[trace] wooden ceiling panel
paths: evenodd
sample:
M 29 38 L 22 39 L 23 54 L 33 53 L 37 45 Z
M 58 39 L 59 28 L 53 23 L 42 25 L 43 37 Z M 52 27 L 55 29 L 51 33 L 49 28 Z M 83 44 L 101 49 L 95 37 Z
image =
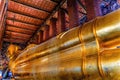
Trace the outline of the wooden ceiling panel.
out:
M 11 39 L 5 38 L 3 40 L 7 42 L 20 43 L 22 44 L 23 43 L 24 45 L 25 41 L 24 40 L 14 39 L 15 38 Z
M 6 26 L 6 30 L 9 31 L 11 31 L 21 33 L 31 35 L 34 33 L 32 32 L 34 31 L 25 29 L 19 28 L 18 28 L 11 26 Z
M 46 19 L 49 14 L 49 13 L 39 10 L 36 9 L 25 5 L 21 4 L 11 1 L 9 1 L 8 6 L 8 10 L 11 11 L 18 13 L 24 14 L 30 16 L 31 16 L 42 19 Z
M 3 37 L 5 38 L 9 38 L 8 39 L 12 38 L 16 39 L 14 38 L 24 40 L 26 40 L 24 41 L 28 40 L 28 37 L 18 36 L 11 35 L 11 36 L 7 34 Z
M 39 25 L 44 21 L 39 19 L 29 17 L 27 16 L 22 15 L 8 11 L 7 14 L 7 19 L 10 19 L 19 21 L 24 22 L 30 24 Z
M 7 31 L 4 33 L 11 36 L 11 37 L 14 36 L 22 36 L 28 38 L 32 37 L 31 36 L 31 35 L 24 34 L 15 32 Z
M 25 24 L 17 21 L 7 20 L 6 19 L 6 23 L 7 25 L 16 26 L 16 27 L 26 29 L 35 31 L 38 27 L 33 25 Z
M 23 4 L 25 4 L 31 6 L 35 8 L 37 8 L 44 11 L 49 12 L 47 11 L 51 12 L 52 12 L 52 11 L 57 4 L 57 3 L 50 0 L 16 0 L 18 1 L 14 0 L 12 0 Z

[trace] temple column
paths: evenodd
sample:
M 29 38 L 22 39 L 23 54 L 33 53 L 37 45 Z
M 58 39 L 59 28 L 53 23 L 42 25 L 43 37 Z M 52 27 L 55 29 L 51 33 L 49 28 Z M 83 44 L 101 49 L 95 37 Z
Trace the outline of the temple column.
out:
M 61 34 L 60 33 L 65 31 L 66 30 L 65 19 L 65 13 L 63 9 L 59 9 L 58 12 L 58 23 L 57 30 L 57 34 Z
M 49 39 L 49 27 L 50 26 L 46 25 L 43 30 L 43 41 L 45 41 Z
M 94 19 L 96 17 L 101 15 L 100 5 L 100 1 L 102 0 L 85 0 L 86 5 L 86 9 L 88 21 Z
M 43 40 L 43 31 L 41 29 L 38 33 L 38 41 L 37 41 L 39 45 Z
M 50 23 L 49 36 L 50 38 L 54 37 L 57 33 L 56 23 L 57 19 L 56 18 L 52 18 L 50 19 Z
M 78 13 L 79 13 L 78 9 L 78 5 L 77 0 L 67 0 L 67 6 L 69 18 L 69 24 L 70 24 L 69 28 L 71 28 L 75 27 L 79 25 L 79 17 Z

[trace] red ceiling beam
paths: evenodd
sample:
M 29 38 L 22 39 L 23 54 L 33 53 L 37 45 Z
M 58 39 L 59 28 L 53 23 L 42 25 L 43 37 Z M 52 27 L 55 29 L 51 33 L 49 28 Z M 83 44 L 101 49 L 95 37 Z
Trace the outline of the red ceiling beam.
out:
M 23 34 L 15 32 L 7 31 L 4 33 L 11 36 L 22 36 L 28 38 L 32 37 L 30 36 L 32 35 Z
M 9 20 L 14 21 L 12 22 L 16 21 L 26 24 L 33 25 L 39 27 L 39 25 L 36 25 L 36 22 L 31 22 L 33 21 L 29 22 L 31 20 L 25 21 L 26 20 L 25 19 L 24 18 L 18 19 L 14 18 L 7 17 L 6 19 Z M 25 20 L 23 20 L 21 19 L 24 19 Z M 42 23 L 42 22 L 41 21 L 41 23 Z
M 15 13 L 8 11 L 7 12 L 7 19 L 10 19 L 15 21 L 16 20 L 20 22 L 21 22 L 33 25 L 38 26 L 44 21 L 42 20 L 30 17 L 23 15 Z
M 17 36 L 11 35 L 11 36 L 7 34 L 3 37 L 6 38 L 10 39 L 10 37 L 15 39 L 16 37 L 16 39 L 27 40 L 30 38 L 22 36 Z
M 12 39 L 4 38 L 3 40 L 7 42 L 15 43 L 19 43 L 24 44 L 26 42 L 24 40 Z
M 30 30 L 22 29 L 23 28 L 18 28 L 10 26 L 6 26 L 6 30 L 16 32 L 25 34 L 32 35 L 34 31 Z
M 18 0 L 12 0 L 12 1 L 26 6 L 37 9 L 38 10 L 48 13 L 50 13 L 52 12 L 45 9 L 43 9 L 39 7 L 35 6 L 31 4 L 26 1 L 22 2 L 24 1 Z M 33 0 L 32 2 L 35 3 L 37 2 Z
M 36 26 L 34 22 L 34 24 L 25 22 L 26 21 L 19 20 L 12 18 L 10 18 L 6 17 L 6 20 L 11 20 L 13 23 L 17 21 L 18 22 L 20 22 L 27 25 L 39 27 L 37 24 Z M 22 19 L 22 18 L 21 17 L 21 19 Z M 23 17 L 23 19 L 24 19 L 24 18 Z M 37 21 L 36 20 L 36 22 L 37 22 Z
M 13 40 L 11 39 L 18 40 L 22 40 L 20 41 L 26 42 L 28 40 L 17 38 L 18 37 L 15 38 L 11 37 L 13 38 L 5 37 L 3 38 L 6 39 Z
M 8 25 L 20 28 L 31 30 L 35 31 L 38 27 L 36 26 L 31 25 L 20 22 L 16 21 L 8 20 L 6 20 L 7 25 Z

